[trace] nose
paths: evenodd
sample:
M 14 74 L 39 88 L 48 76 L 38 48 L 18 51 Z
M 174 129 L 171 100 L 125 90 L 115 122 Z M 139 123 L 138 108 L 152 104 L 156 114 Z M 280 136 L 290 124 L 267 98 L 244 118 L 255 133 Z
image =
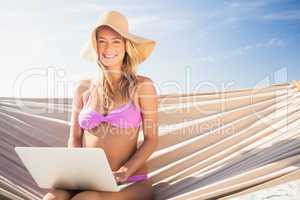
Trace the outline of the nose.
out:
M 106 42 L 104 50 L 107 51 L 113 50 L 113 46 L 111 42 Z

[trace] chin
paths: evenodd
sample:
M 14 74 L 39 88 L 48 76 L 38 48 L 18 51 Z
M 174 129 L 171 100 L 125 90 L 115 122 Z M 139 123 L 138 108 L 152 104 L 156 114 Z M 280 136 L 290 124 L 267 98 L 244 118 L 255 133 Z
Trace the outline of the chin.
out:
M 114 63 L 104 63 L 105 66 L 112 69 L 117 68 L 114 66 L 118 65 L 118 62 Z M 119 68 L 119 67 L 118 66 L 118 68 Z
M 109 69 L 116 69 L 115 65 L 116 67 L 121 61 L 107 62 L 103 62 L 102 60 L 102 62 L 104 65 L 105 66 Z M 121 67 L 117 67 L 118 69 Z

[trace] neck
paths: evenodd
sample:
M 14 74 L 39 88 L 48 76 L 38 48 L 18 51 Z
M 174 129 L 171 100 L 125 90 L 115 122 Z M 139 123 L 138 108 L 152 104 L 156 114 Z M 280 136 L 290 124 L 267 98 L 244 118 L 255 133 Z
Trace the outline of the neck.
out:
M 122 63 L 123 62 L 119 63 L 114 66 L 112 66 L 108 67 L 107 73 L 108 75 L 109 80 L 112 84 L 116 84 L 121 80 L 122 74 L 123 73 L 121 69 L 122 69 Z
M 111 88 L 115 88 L 112 90 L 118 90 L 120 79 L 121 81 L 121 71 L 117 71 L 116 70 L 112 71 L 109 71 L 107 74 L 108 78 L 107 76 L 109 84 L 113 87 Z
M 118 70 L 119 71 L 114 70 L 114 72 L 108 73 L 108 78 L 110 82 L 114 85 L 118 83 L 119 83 L 119 82 L 121 79 L 121 73 L 122 73 L 120 69 L 120 71 Z

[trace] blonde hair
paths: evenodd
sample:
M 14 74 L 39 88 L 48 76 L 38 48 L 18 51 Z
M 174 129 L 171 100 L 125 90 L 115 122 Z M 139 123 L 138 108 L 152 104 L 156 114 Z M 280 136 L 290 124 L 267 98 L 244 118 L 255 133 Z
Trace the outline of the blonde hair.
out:
M 99 58 L 97 64 L 100 69 L 99 80 L 96 84 L 95 87 L 94 93 L 91 92 L 95 98 L 93 98 L 92 102 L 96 102 L 96 106 L 102 105 L 103 111 L 107 114 L 111 107 L 115 96 L 119 94 L 121 97 L 122 101 L 130 99 L 131 92 L 137 84 L 137 67 L 141 60 L 139 54 L 138 50 L 133 42 L 125 38 L 125 54 L 123 60 L 123 64 L 121 68 L 121 79 L 118 85 L 117 89 L 114 90 L 108 78 L 108 74 L 106 69 Z

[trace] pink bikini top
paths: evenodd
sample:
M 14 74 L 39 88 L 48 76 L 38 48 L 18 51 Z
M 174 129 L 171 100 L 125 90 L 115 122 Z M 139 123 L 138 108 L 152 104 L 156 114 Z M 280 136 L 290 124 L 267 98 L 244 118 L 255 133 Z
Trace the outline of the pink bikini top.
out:
M 86 105 L 88 105 L 89 98 L 86 103 L 84 105 L 78 117 L 78 122 L 81 128 L 86 129 L 91 129 L 97 126 L 102 122 L 106 122 L 114 126 L 121 128 L 137 128 L 140 126 L 141 122 L 141 112 L 134 104 L 132 100 L 131 100 L 126 104 L 122 105 L 117 108 L 112 110 L 111 112 L 106 115 L 102 115 L 102 114 L 97 112 L 90 107 Z

